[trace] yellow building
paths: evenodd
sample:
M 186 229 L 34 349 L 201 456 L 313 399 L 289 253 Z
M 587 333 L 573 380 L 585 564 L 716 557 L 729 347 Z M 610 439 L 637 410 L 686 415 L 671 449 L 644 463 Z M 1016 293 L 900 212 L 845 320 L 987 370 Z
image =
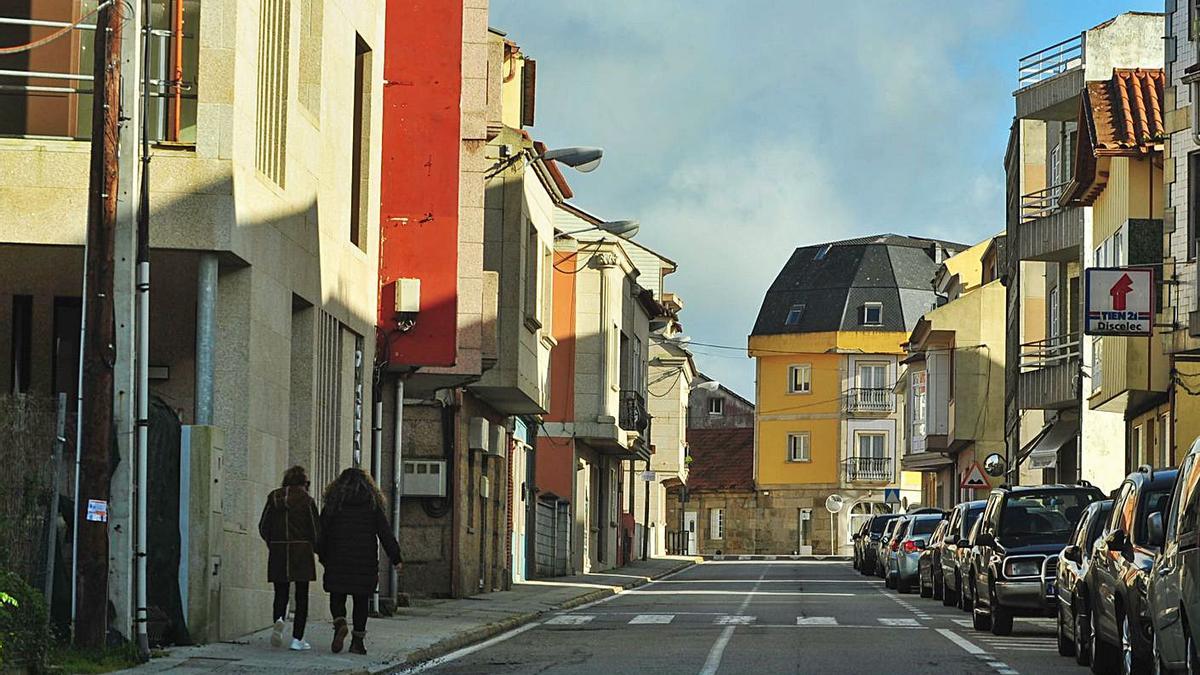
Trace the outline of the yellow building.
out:
M 1094 245 L 1090 267 L 1153 267 L 1161 279 L 1163 252 L 1163 153 L 1164 125 L 1161 111 L 1164 91 L 1164 75 L 1161 69 L 1115 69 L 1110 80 L 1088 83 L 1082 99 L 1078 126 L 1081 131 L 1076 151 L 1074 179 L 1068 184 L 1061 201 L 1072 206 L 1092 206 L 1091 228 Z M 1175 464 L 1171 449 L 1170 360 L 1161 335 L 1146 337 L 1086 337 L 1093 345 L 1088 381 L 1083 387 L 1084 405 L 1090 409 L 1122 414 L 1126 422 L 1125 473 L 1142 464 L 1169 466 Z
M 889 234 L 798 248 L 767 291 L 748 345 L 757 367 L 754 476 L 764 525 L 756 547 L 759 552 L 848 552 L 851 532 L 865 517 L 920 500 L 920 474 L 901 472 L 897 459 L 902 433 L 894 390 L 904 343 L 921 315 L 939 304 L 930 280 L 944 260 L 964 248 L 958 244 Z M 845 505 L 832 520 L 824 504 L 835 493 Z

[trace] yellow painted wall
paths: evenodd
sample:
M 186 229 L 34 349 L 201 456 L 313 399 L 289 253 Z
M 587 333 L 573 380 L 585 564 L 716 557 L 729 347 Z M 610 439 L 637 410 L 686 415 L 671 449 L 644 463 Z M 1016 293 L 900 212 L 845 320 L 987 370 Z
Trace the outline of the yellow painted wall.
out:
M 838 465 L 840 457 L 839 433 L 840 423 L 837 419 L 812 419 L 766 420 L 759 419 L 756 439 L 758 448 L 756 483 L 761 487 L 786 484 L 821 484 L 836 483 L 838 479 Z M 810 432 L 810 462 L 788 462 L 788 434 L 798 432 Z
M 1200 437 L 1200 396 L 1189 395 L 1181 386 L 1175 385 L 1175 392 L 1173 418 L 1174 422 L 1173 442 L 1175 447 L 1176 458 L 1182 458 L 1189 450 L 1193 442 Z M 1178 361 L 1176 365 L 1181 381 L 1194 391 L 1200 391 L 1200 364 Z
M 1163 185 L 1161 169 L 1154 167 L 1152 161 L 1120 157 L 1109 159 L 1109 177 L 1104 189 L 1093 205 L 1093 241 L 1099 242 L 1108 238 L 1131 218 L 1162 218 L 1163 208 Z
M 899 332 L 863 331 L 832 332 L 750 336 L 749 341 L 749 356 L 754 357 L 767 357 L 777 355 L 781 352 L 794 353 L 824 353 L 832 350 L 853 351 L 871 354 L 903 354 L 901 344 L 907 340 L 908 334 Z
M 756 412 L 761 416 L 780 414 L 806 414 L 839 413 L 841 409 L 841 391 L 844 356 L 836 354 L 811 353 L 805 354 L 763 356 L 757 359 L 758 379 L 757 405 Z M 789 393 L 789 370 L 792 365 L 809 365 L 812 385 L 810 393 Z

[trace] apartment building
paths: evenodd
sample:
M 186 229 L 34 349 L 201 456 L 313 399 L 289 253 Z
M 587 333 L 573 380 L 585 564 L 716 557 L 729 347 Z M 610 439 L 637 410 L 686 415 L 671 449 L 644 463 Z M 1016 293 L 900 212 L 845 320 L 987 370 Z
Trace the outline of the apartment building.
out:
M 263 583 L 267 552 L 255 530 L 263 501 L 290 464 L 307 465 L 316 489 L 359 460 L 368 419 L 360 401 L 371 397 L 372 380 L 365 359 L 374 330 L 377 281 L 379 177 L 382 63 L 385 3 L 312 0 L 295 3 L 238 1 L 154 0 L 151 5 L 149 141 L 151 303 L 149 325 L 151 393 L 178 417 L 179 428 L 153 428 L 151 438 L 183 438 L 182 446 L 150 447 L 151 463 L 185 454 L 168 468 L 184 476 L 173 498 L 179 513 L 174 534 L 150 529 L 150 548 L 181 551 L 182 567 L 151 568 L 150 583 L 176 583 L 191 640 L 232 639 L 269 623 L 272 591 Z M 0 96 L 0 165 L 7 178 L 0 191 L 0 352 L 19 358 L 0 360 L 0 379 L 17 392 L 76 392 L 88 183 L 93 27 L 87 22 L 43 49 L 0 57 L 0 68 L 24 74 L 7 78 Z M 112 629 L 129 638 L 133 613 L 131 480 L 133 275 L 130 264 L 116 279 L 117 363 L 117 457 L 110 521 Z M 0 7 L 0 43 L 26 43 L 79 20 L 93 3 L 36 1 Z M 118 223 L 117 258 L 133 259 L 132 209 Z M 315 619 L 325 612 L 323 603 L 313 598 Z
M 1126 473 L 1125 416 L 1085 404 L 1093 356 L 1093 342 L 1082 335 L 1083 269 L 1096 265 L 1096 249 L 1105 250 L 1097 237 L 1093 206 L 1072 202 L 1066 195 L 1078 168 L 1079 148 L 1089 142 L 1091 130 L 1078 125 L 1086 96 L 1093 83 L 1112 83 L 1117 69 L 1162 69 L 1162 14 L 1127 12 L 1074 36 L 1019 60 L 1019 89 L 1014 93 L 1015 115 L 1005 160 L 1007 182 L 1006 231 L 1008 246 L 1007 282 L 1005 427 L 1011 482 L 1071 482 L 1083 478 L 1106 490 L 1117 486 Z
M 797 248 L 767 292 L 749 340 L 749 353 L 756 361 L 757 380 L 754 477 L 763 517 L 769 519 L 755 545 L 761 553 L 806 550 L 821 553 L 849 551 L 851 530 L 860 518 L 920 499 L 920 475 L 903 471 L 899 463 L 902 428 L 894 390 L 903 353 L 902 346 L 922 315 L 940 303 L 930 283 L 940 265 L 965 246 L 903 235 L 885 234 Z M 848 506 L 838 514 L 834 525 L 822 514 L 826 499 L 837 493 Z
M 904 400 L 905 451 L 901 460 L 902 469 L 920 472 L 923 477 L 920 504 L 947 509 L 961 501 L 984 498 L 996 480 L 976 469 L 991 452 L 1005 452 L 1003 396 L 1004 391 L 1005 291 L 1000 280 L 1006 248 L 1004 234 L 986 240 L 944 261 L 933 278 L 932 287 L 945 303 L 922 315 L 906 341 L 902 373 L 897 385 L 897 395 Z

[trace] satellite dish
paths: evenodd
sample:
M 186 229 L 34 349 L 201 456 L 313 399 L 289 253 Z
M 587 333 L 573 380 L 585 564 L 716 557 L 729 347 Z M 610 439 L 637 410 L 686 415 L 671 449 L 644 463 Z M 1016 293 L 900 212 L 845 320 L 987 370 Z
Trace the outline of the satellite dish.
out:
M 1004 475 L 1007 469 L 1007 463 L 1004 457 L 998 453 L 991 453 L 984 459 L 984 471 L 989 475 L 993 477 L 1000 477 Z
M 826 500 L 825 505 L 826 509 L 832 514 L 839 513 L 844 507 L 844 500 L 839 494 L 831 494 Z

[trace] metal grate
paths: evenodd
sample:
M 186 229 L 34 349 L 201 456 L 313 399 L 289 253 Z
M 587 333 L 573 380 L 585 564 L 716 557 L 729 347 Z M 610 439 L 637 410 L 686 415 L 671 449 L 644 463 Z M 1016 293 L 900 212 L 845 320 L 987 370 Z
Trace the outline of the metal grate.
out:
M 1083 65 L 1085 53 L 1084 33 L 1072 37 L 1021 58 L 1018 64 L 1019 88 L 1023 88 L 1051 78 Z

